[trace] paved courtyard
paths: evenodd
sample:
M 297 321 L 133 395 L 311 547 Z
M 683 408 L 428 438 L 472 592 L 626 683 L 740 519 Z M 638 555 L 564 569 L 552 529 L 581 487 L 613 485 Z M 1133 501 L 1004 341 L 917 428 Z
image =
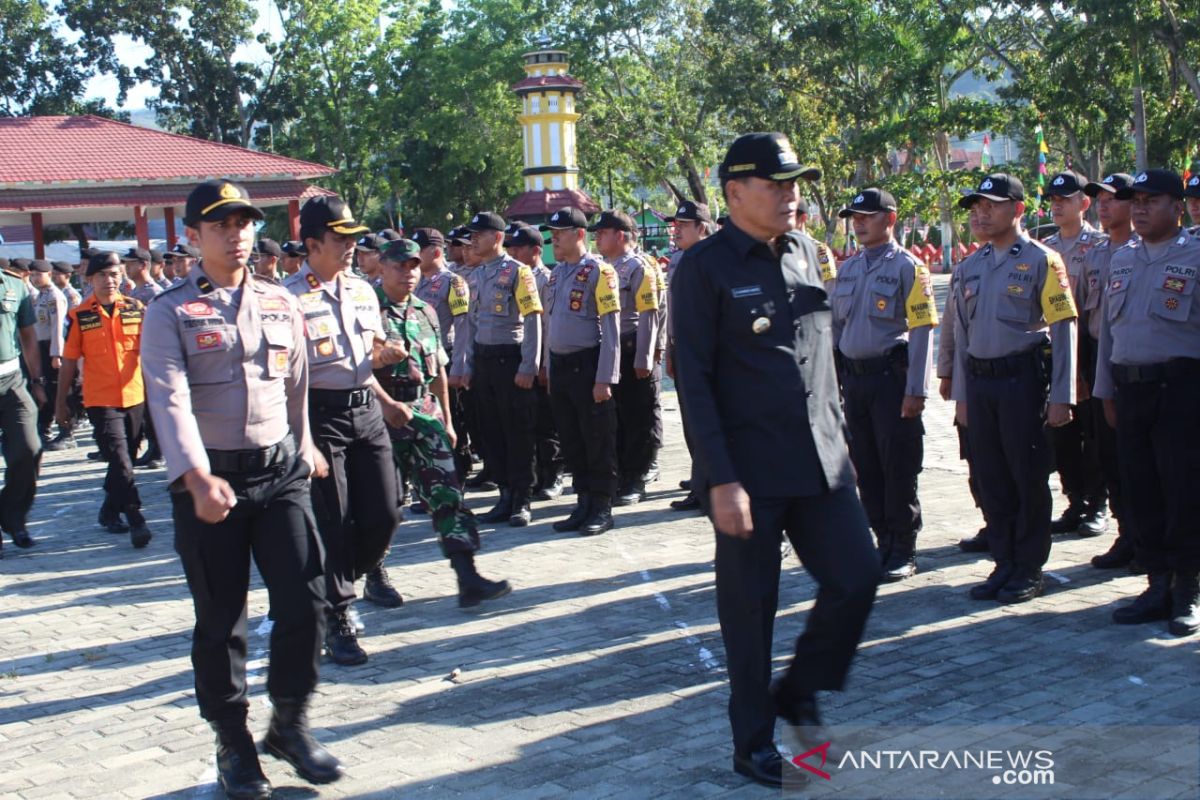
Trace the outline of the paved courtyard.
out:
M 549 523 L 567 513 L 572 497 L 535 505 L 535 525 L 485 531 L 480 572 L 512 581 L 514 593 L 471 614 L 456 607 L 453 573 L 440 556 L 426 516 L 407 515 L 386 563 L 406 605 L 393 611 L 360 604 L 370 661 L 361 667 L 324 666 L 312 717 L 317 736 L 344 762 L 348 774 L 331 787 L 309 787 L 281 762 L 263 758 L 279 797 L 777 797 L 731 772 L 723 650 L 715 616 L 712 567 L 713 533 L 706 520 L 667 508 L 688 468 L 674 393 L 666 393 L 667 440 L 661 477 L 645 503 L 618 511 L 616 530 L 592 539 L 553 532 Z M 1195 737 L 1200 721 L 1200 638 L 1174 639 L 1161 624 L 1125 628 L 1108 622 L 1113 607 L 1141 590 L 1144 578 L 1092 569 L 1087 559 L 1108 547 L 1112 539 L 1055 538 L 1046 596 L 1015 608 L 971 601 L 965 591 L 989 573 L 989 561 L 960 553 L 954 543 L 979 528 L 946 403 L 930 398 L 922 489 L 925 514 L 917 578 L 882 587 L 846 692 L 823 698 L 826 720 L 850 742 L 902 741 L 914 750 L 1068 748 L 1089 741 L 1093 762 L 1055 759 L 1056 787 L 1006 786 L 995 771 L 830 769 L 832 780 L 813 775 L 806 795 L 848 797 L 1197 797 Z M 59 797 L 216 798 L 212 736 L 195 708 L 188 655 L 192 610 L 173 544 L 163 470 L 138 474 L 155 540 L 143 551 L 95 526 L 102 467 L 84 458 L 87 438 L 76 451 L 48 454 L 30 528 L 39 545 L 27 552 L 6 544 L 0 567 L 0 796 L 26 799 Z M 814 597 L 814 585 L 791 554 L 782 579 L 775 652 L 782 666 Z M 269 716 L 265 693 L 267 597 L 256 577 L 251 598 L 252 731 L 261 736 Z M 488 507 L 494 495 L 472 494 L 472 507 Z

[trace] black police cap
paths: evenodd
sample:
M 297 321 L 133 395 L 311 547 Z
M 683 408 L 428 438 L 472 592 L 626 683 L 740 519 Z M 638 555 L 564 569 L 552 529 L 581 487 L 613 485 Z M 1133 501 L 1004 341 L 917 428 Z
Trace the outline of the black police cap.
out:
M 257 244 L 257 248 L 260 254 L 277 258 L 282 257 L 283 253 L 282 249 L 278 243 L 272 239 L 268 238 L 261 238 Z
M 253 205 L 245 188 L 228 180 L 209 180 L 195 186 L 189 194 L 186 202 L 184 220 L 186 225 L 194 227 L 201 222 L 211 222 L 223 219 L 233 213 L 241 211 L 246 213 L 256 220 L 262 220 L 264 216 L 262 211 Z
M 1010 200 L 1023 201 L 1025 196 L 1023 185 L 1019 179 L 1014 176 L 1004 173 L 994 173 L 985 177 L 974 192 L 968 193 L 957 202 L 961 208 L 968 208 L 980 199 L 986 199 L 998 202 L 1002 202 Z
M 417 229 L 413 232 L 412 241 L 415 241 L 422 249 L 426 247 L 445 247 L 445 238 L 441 232 L 435 228 L 423 227 Z
M 1089 182 L 1087 178 L 1081 174 L 1072 170 L 1065 170 L 1055 175 L 1050 181 L 1045 193 L 1048 196 L 1070 197 L 1082 191 Z
M 192 258 L 200 258 L 201 256 L 199 249 L 187 244 L 182 243 L 178 243 L 171 252 L 177 256 L 182 256 Z
M 448 234 L 449 243 L 456 245 L 464 245 L 470 242 L 470 233 L 464 226 L 459 226 L 452 229 Z
M 545 224 L 538 225 L 540 231 L 558 230 L 574 228 L 585 229 L 589 226 L 586 217 L 578 208 L 568 206 L 553 213 Z
M 688 200 L 684 200 L 678 206 L 673 216 L 669 216 L 665 218 L 667 222 L 682 221 L 694 221 L 713 222 L 708 205 L 702 203 L 698 203 Z
M 621 210 L 608 210 L 603 212 L 594 224 L 588 228 L 589 231 L 610 230 L 616 230 L 631 233 L 636 232 L 636 224 L 629 214 Z
M 30 271 L 32 264 L 32 259 L 24 258 L 15 258 L 10 261 L 9 266 L 13 271 L 26 272 Z
M 1119 190 L 1132 186 L 1134 180 L 1133 176 L 1125 173 L 1112 173 L 1099 182 L 1090 182 L 1085 185 L 1083 191 L 1090 197 L 1094 198 L 1103 193 L 1115 194 Z
M 467 230 L 474 232 L 491 231 L 504 232 L 506 225 L 505 220 L 498 214 L 488 211 L 483 211 L 475 214 L 466 226 Z
M 1181 200 L 1184 196 L 1184 187 L 1182 179 L 1175 171 L 1167 169 L 1149 169 L 1138 174 L 1129 187 L 1118 190 L 1115 194 L 1116 199 L 1131 199 L 1135 193 L 1158 194 L 1165 194 Z
M 387 242 L 400 240 L 400 239 L 404 238 L 402 234 L 394 229 L 386 228 L 378 232 L 377 236 L 379 237 L 381 248 Z
M 793 180 L 799 178 L 811 181 L 819 180 L 821 173 L 819 168 L 801 165 L 786 136 L 778 132 L 757 132 L 741 135 L 730 145 L 717 172 L 721 181 L 746 177 L 757 177 L 777 181 Z
M 352 235 L 368 232 L 369 228 L 354 220 L 349 208 L 341 198 L 336 196 L 318 196 L 308 200 L 300 211 L 300 227 L 307 235 L 316 234 L 315 238 L 319 238 L 327 231 L 345 235 Z
M 885 190 L 873 187 L 864 190 L 857 194 L 849 204 L 838 212 L 839 218 L 846 218 L 856 214 L 874 214 L 884 212 L 893 212 L 897 210 L 897 205 L 893 196 Z
M 121 257 L 122 261 L 139 261 L 150 262 L 152 258 L 150 251 L 146 249 L 134 247 L 125 252 Z
M 374 233 L 367 233 L 356 242 L 356 249 L 369 252 L 376 252 L 380 250 L 382 245 L 386 242 L 378 235 Z
M 308 253 L 306 248 L 303 242 L 296 240 L 288 240 L 282 245 L 281 249 L 286 256 L 297 257 L 306 257 Z
M 122 262 L 120 256 L 114 252 L 98 250 L 93 252 L 89 258 L 85 272 L 85 276 L 89 277 L 100 271 L 113 266 L 121 266 Z
M 1192 175 L 1185 184 L 1184 193 L 1184 197 L 1200 198 L 1200 175 Z
M 55 272 L 71 275 L 75 272 L 75 266 L 68 262 L 55 260 L 51 262 L 52 268 Z
M 34 272 L 49 273 L 52 269 L 52 265 L 50 261 L 45 259 L 35 259 L 30 262 L 30 270 Z
M 521 225 L 512 235 L 507 244 L 514 247 L 529 246 L 544 246 L 545 242 L 540 231 L 532 226 L 528 225 Z

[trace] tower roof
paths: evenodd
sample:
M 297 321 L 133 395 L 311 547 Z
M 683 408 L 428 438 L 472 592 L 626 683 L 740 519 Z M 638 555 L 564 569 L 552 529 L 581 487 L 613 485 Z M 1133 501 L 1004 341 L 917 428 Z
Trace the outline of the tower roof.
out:
M 542 91 L 548 89 L 556 89 L 577 92 L 583 91 L 584 85 L 581 81 L 568 75 L 544 75 L 528 77 L 512 85 L 511 89 L 519 95 L 523 95 L 536 91 Z

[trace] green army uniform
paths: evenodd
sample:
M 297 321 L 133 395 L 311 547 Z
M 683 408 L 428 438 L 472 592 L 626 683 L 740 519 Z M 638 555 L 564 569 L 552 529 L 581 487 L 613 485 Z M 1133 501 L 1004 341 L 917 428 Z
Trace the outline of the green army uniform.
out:
M 36 428 L 37 409 L 26 385 L 27 379 L 23 371 L 20 330 L 35 325 L 35 314 L 31 295 L 25 281 L 6 272 L 0 272 L 0 429 L 4 442 L 5 473 L 3 487 L 0 491 L 0 526 L 19 546 L 26 547 L 33 543 L 25 529 L 27 516 L 33 504 L 42 449 Z
M 427 507 L 444 555 L 448 557 L 455 553 L 473 553 L 479 549 L 480 543 L 475 517 L 465 504 L 452 449 L 437 399 L 428 388 L 449 361 L 442 346 L 436 318 L 426 303 L 411 295 L 405 302 L 398 304 L 384 300 L 383 311 L 384 330 L 388 340 L 401 342 L 410 355 L 403 361 L 376 371 L 380 383 L 394 399 L 407 403 L 414 416 L 407 426 L 398 429 L 389 427 L 395 460 L 401 472 L 411 484 L 418 500 Z

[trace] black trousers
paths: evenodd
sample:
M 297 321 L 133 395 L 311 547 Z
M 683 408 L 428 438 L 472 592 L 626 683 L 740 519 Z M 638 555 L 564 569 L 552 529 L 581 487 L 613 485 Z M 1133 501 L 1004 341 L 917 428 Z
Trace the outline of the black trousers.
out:
M 987 524 L 989 548 L 996 563 L 1039 568 L 1046 562 L 1050 551 L 1050 529 L 1051 499 L 1048 481 L 1050 470 L 1050 447 L 1044 424 L 1047 390 L 1041 367 L 1031 354 L 1007 377 L 983 377 L 967 373 L 968 439 L 982 507 Z
M 1129 525 L 1130 521 L 1122 485 L 1119 452 L 1116 430 L 1109 426 L 1103 411 L 1103 401 L 1098 398 L 1090 398 L 1079 405 L 1089 405 L 1094 435 L 1098 449 L 1102 473 L 1110 511 L 1124 530 Z
M 1137 383 L 1119 383 L 1116 388 L 1117 436 L 1126 508 L 1132 518 L 1137 559 L 1149 572 L 1178 571 L 1197 571 L 1200 567 L 1200 492 L 1197 485 L 1200 467 L 1200 373 L 1169 375 L 1163 380 Z
M 465 480 L 473 468 L 472 450 L 482 458 L 480 437 L 478 436 L 475 415 L 470 403 L 471 393 L 466 390 L 451 388 L 449 394 L 453 424 L 456 432 L 455 463 L 461 480 Z
M 57 397 L 58 377 L 59 370 L 55 369 L 51 366 L 50 340 L 39 340 L 38 343 L 41 360 L 42 375 L 46 378 L 45 388 L 48 400 L 38 411 L 37 418 L 37 428 L 39 435 L 43 438 L 48 438 L 54 418 L 55 410 L 55 398 Z
M 1096 435 L 1095 406 L 1085 401 L 1074 406 L 1074 417 L 1070 423 L 1061 427 L 1048 429 L 1053 447 L 1054 463 L 1059 475 L 1063 493 L 1073 502 L 1096 502 L 1105 500 L 1106 489 L 1101 460 L 1100 445 Z
M 313 481 L 313 508 L 325 553 L 326 596 L 334 612 L 348 608 L 355 598 L 354 581 L 377 566 L 386 554 L 399 521 L 397 473 L 393 459 L 390 439 L 379 407 L 373 397 L 367 404 L 352 408 L 337 405 L 337 397 L 346 393 L 310 390 L 309 405 L 310 427 L 316 443 L 329 464 L 329 475 Z
M 538 383 L 534 386 L 537 402 L 537 411 L 535 433 L 536 441 L 537 485 L 548 486 L 561 476 L 563 469 L 563 460 L 559 438 L 553 415 L 548 387 Z
M 0 378 L 0 432 L 3 438 L 2 451 L 5 462 L 4 483 L 0 491 L 0 529 L 9 533 L 25 530 L 27 517 L 34 500 L 43 447 L 37 434 L 36 419 L 37 408 L 27 388 L 24 373 L 19 370 Z
M 904 363 L 898 362 L 886 371 L 867 375 L 856 375 L 848 370 L 843 370 L 842 383 L 845 417 L 849 432 L 849 452 L 856 471 L 861 499 L 871 527 L 881 540 L 896 536 L 916 535 L 922 525 L 921 508 L 918 497 L 918 476 L 922 469 L 924 427 L 920 417 L 901 418 L 901 409 L 905 392 L 906 376 Z
M 476 346 L 471 386 L 474 394 L 473 402 L 479 404 L 488 467 L 498 485 L 520 495 L 528 495 L 535 483 L 534 469 L 537 401 L 534 389 L 520 389 L 514 382 L 521 362 L 520 345 Z
M 246 473 L 216 473 L 232 485 L 238 502 L 224 521 L 212 525 L 196 519 L 192 497 L 186 490 L 171 490 L 176 545 L 194 604 L 196 619 L 191 650 L 197 701 L 204 720 L 234 723 L 245 719 L 248 709 L 245 670 L 247 650 L 247 598 L 251 555 L 267 588 L 274 622 L 267 685 L 272 699 L 301 702 L 309 698 L 317 683 L 321 643 L 324 637 L 324 582 L 322 576 L 322 550 L 312 518 L 307 465 L 285 448 L 268 468 Z
M 615 403 L 612 398 L 597 404 L 592 397 L 599 356 L 599 347 L 566 355 L 550 354 L 550 399 L 565 461 L 572 474 L 575 493 L 587 493 L 612 498 L 617 488 L 616 430 L 617 426 Z
M 618 474 L 623 481 L 640 479 L 648 471 L 662 443 L 661 428 L 656 428 L 655 410 L 659 403 L 661 384 L 660 368 L 656 366 L 647 378 L 638 378 L 635 372 L 636 338 L 636 334 L 621 337 L 620 382 L 612 387 L 617 417 L 617 450 Z
M 142 505 L 135 481 L 132 460 L 142 433 L 142 427 L 145 416 L 145 404 L 140 404 L 126 408 L 92 406 L 86 409 L 98 447 L 107 459 L 108 467 L 103 486 L 105 493 L 103 508 L 111 512 L 125 513 L 130 524 L 141 524 L 143 520 L 140 510 Z
M 817 690 L 839 690 L 843 687 L 875 597 L 880 571 L 878 556 L 868 528 L 867 519 L 852 486 L 813 497 L 779 498 L 751 498 L 752 536 L 743 540 L 717 532 L 715 569 L 717 606 L 730 680 L 729 714 L 736 752 L 744 754 L 771 743 L 776 713 L 770 694 L 773 630 L 778 601 L 781 535 L 786 534 L 800 560 L 818 585 L 817 597 L 779 690 L 791 698 L 810 696 Z

